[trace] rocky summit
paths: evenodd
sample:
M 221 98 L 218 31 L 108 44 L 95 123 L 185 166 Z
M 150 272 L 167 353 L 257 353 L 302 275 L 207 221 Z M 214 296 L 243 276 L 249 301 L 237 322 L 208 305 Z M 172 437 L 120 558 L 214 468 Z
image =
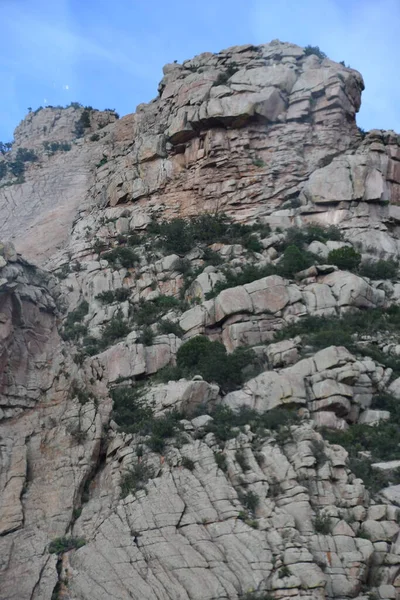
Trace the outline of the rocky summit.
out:
M 400 136 L 392 131 L 362 131 L 355 122 L 364 86 L 360 72 L 330 60 L 317 48 L 303 48 L 275 40 L 268 44 L 239 46 L 165 66 L 157 97 L 121 119 L 111 108 L 101 111 L 75 104 L 32 110 L 16 129 L 14 143 L 0 145 L 0 534 L 0 600 L 400 600 Z

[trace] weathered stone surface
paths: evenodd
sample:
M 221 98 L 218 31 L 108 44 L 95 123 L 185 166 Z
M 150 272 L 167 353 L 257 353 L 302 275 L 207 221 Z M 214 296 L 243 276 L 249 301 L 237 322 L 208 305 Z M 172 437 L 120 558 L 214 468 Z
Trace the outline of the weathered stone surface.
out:
M 15 182 L 8 173 L 0 194 L 0 233 L 29 255 L 60 275 L 59 283 L 21 258 L 10 244 L 0 244 L 0 563 L 0 600 L 94 599 L 237 600 L 250 594 L 307 600 L 362 598 L 362 585 L 383 598 L 395 598 L 399 588 L 398 486 L 388 486 L 374 499 L 349 469 L 348 453 L 339 445 L 325 443 L 317 427 L 346 430 L 358 422 L 372 425 L 390 414 L 370 408 L 375 395 L 388 391 L 399 396 L 392 370 L 354 350 L 333 346 L 317 351 L 304 345 L 304 336 L 277 342 L 274 333 L 307 316 L 340 316 L 351 310 L 385 309 L 400 298 L 397 281 L 371 281 L 328 264 L 315 264 L 288 279 L 273 274 L 223 291 L 210 301 L 204 299 L 224 277 L 225 267 L 235 274 L 249 267 L 273 273 L 287 239 L 284 232 L 270 232 L 194 246 L 187 254 L 175 248 L 164 249 L 148 227 L 152 221 L 216 211 L 227 212 L 236 221 L 286 228 L 311 222 L 339 226 L 346 240 L 314 241 L 307 247 L 326 263 L 330 250 L 352 245 L 368 256 L 397 257 L 400 192 L 399 137 L 392 132 L 371 131 L 361 140 L 354 117 L 359 107 L 363 80 L 356 71 L 314 55 L 307 56 L 301 47 L 275 41 L 261 46 L 238 46 L 165 67 L 158 98 L 118 121 L 112 112 L 91 111 L 89 128 L 76 140 L 76 123 L 83 109 L 45 109 L 29 116 L 17 127 L 14 148 L 0 160 L 8 164 L 20 146 L 36 149 L 38 160 L 25 165 L 25 183 Z M 241 346 L 253 346 L 258 360 L 244 369 L 247 382 L 230 393 L 199 376 L 165 383 L 165 375 L 183 376 L 174 366 L 180 344 L 198 333 L 223 343 L 229 353 Z M 243 405 L 260 413 L 281 407 L 292 409 L 301 419 L 295 425 L 259 422 L 252 412 L 236 429 L 223 405 L 237 410 Z M 358 341 L 387 355 L 398 356 L 400 343 L 375 332 Z M 49 542 L 64 535 L 86 540 L 83 547 L 49 555 Z M 102 336 L 117 318 L 129 325 L 127 337 Z M 112 405 L 113 389 L 121 385 L 132 391 L 125 403 Z M 43 142 L 71 142 L 68 152 L 47 152 Z M 372 464 L 390 479 L 398 461 Z M 92 336 L 110 345 L 95 356 Z M 63 342 L 56 329 L 68 323 L 72 330 Z M 83 317 L 73 320 L 85 300 L 89 306 Z M 329 531 L 321 533 L 321 517 L 329 520 Z M 213 416 L 204 413 L 219 405 Z

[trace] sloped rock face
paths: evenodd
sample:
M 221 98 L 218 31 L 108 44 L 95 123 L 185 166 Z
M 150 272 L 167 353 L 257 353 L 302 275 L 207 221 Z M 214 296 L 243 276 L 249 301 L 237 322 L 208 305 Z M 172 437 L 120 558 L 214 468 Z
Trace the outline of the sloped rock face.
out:
M 385 275 L 377 277 L 377 258 L 398 258 L 399 137 L 392 132 L 371 131 L 362 137 L 354 121 L 364 83 L 359 72 L 304 52 L 300 47 L 275 41 L 262 46 L 241 46 L 165 67 L 157 99 L 118 121 L 114 112 L 73 107 L 32 112 L 17 129 L 14 148 L 1 159 L 9 169 L 0 189 L 0 233 L 34 262 L 48 265 L 49 273 L 26 261 L 8 242 L 0 246 L 0 600 L 154 600 L 290 600 L 400 599 L 399 498 L 397 464 L 400 333 L 398 264 L 378 263 Z M 36 159 L 25 163 L 24 183 L 12 178 L 10 166 L 22 148 L 34 149 Z M 191 216 L 211 212 L 212 234 L 196 240 Z M 254 228 L 218 232 L 219 215 L 223 213 Z M 159 223 L 178 216 L 187 220 L 177 222 L 168 244 Z M 337 249 L 358 265 L 334 263 Z M 340 229 L 308 228 L 307 224 L 340 225 Z M 286 264 L 294 244 L 298 262 Z M 214 353 L 203 363 L 211 341 Z M 202 355 L 195 348 L 201 334 Z

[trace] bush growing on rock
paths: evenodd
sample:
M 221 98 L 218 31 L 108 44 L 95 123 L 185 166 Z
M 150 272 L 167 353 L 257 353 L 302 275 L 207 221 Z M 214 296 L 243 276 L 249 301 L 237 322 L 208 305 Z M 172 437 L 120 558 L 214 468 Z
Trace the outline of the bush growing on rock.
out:
M 105 304 L 110 304 L 114 302 L 122 302 L 128 299 L 130 295 L 130 290 L 127 288 L 118 288 L 114 290 L 108 290 L 101 292 L 94 298 L 99 300 Z
M 330 517 L 328 516 L 330 515 L 322 514 L 317 514 L 313 522 L 316 532 L 325 535 L 327 535 L 331 533 L 332 526 L 332 522 Z
M 215 285 L 212 291 L 206 294 L 206 299 L 210 299 L 216 296 L 223 290 L 242 285 L 244 285 L 251 282 L 277 273 L 277 268 L 273 265 L 267 265 L 263 267 L 259 267 L 255 265 L 245 265 L 239 272 L 229 269 L 225 269 L 223 273 L 224 277 L 224 281 L 218 281 Z
M 227 215 L 222 213 L 206 214 L 208 213 L 187 219 L 177 218 L 170 221 L 164 221 L 160 223 L 153 222 L 148 228 L 149 233 L 158 234 L 160 238 L 160 244 L 166 252 L 181 254 L 185 254 L 198 244 L 204 244 L 209 245 L 217 242 L 227 244 L 237 243 L 252 251 L 259 252 L 262 248 L 255 234 L 266 235 L 270 232 L 270 226 L 261 224 L 245 225 L 233 222 Z
M 146 346 L 150 346 L 153 344 L 154 340 L 154 335 L 153 331 L 149 325 L 145 325 L 138 339 L 139 343 L 140 343 Z
M 285 249 L 282 257 L 279 262 L 278 269 L 278 274 L 279 274 L 287 278 L 293 278 L 296 273 L 306 269 L 318 261 L 315 256 L 310 253 L 299 249 L 297 246 L 291 245 Z
M 214 419 L 208 423 L 205 431 L 213 433 L 218 441 L 223 442 L 236 437 L 243 426 L 248 424 L 253 432 L 262 436 L 266 435 L 266 430 L 276 432 L 298 422 L 298 418 L 295 412 L 282 408 L 277 408 L 261 413 L 247 407 L 242 407 L 237 411 L 233 411 L 228 407 L 223 405 L 219 405 L 210 413 Z
M 396 279 L 398 276 L 399 263 L 392 259 L 387 260 L 367 261 L 360 266 L 358 271 L 359 275 L 373 279 Z
M 140 258 L 131 248 L 127 247 L 117 247 L 103 255 L 102 258 L 108 261 L 110 265 L 114 267 L 118 265 L 125 268 L 131 268 L 140 262 Z
M 139 490 L 144 489 L 149 479 L 153 478 L 155 474 L 153 468 L 144 462 L 139 462 L 127 473 L 122 477 L 121 482 L 121 491 L 120 496 L 122 499 L 126 497 L 131 493 Z
M 87 330 L 86 326 L 81 325 L 81 322 L 88 313 L 89 309 L 89 305 L 87 301 L 82 301 L 76 309 L 70 312 L 67 316 L 62 333 L 63 340 L 77 340 L 80 336 L 85 334 Z
M 181 346 L 178 351 L 177 356 L 177 367 L 181 370 L 183 374 L 188 376 L 199 374 L 208 381 L 216 382 L 225 391 L 229 391 L 238 387 L 243 383 L 244 378 L 243 369 L 255 360 L 255 355 L 254 351 L 243 348 L 237 348 L 233 353 L 228 355 L 226 350 L 223 344 L 219 342 L 213 342 L 204 336 L 196 336 Z
M 318 241 L 324 243 L 328 241 L 341 241 L 343 238 L 341 231 L 335 226 L 324 227 L 317 224 L 310 224 L 302 228 L 296 227 L 292 227 L 287 230 L 284 241 L 278 246 L 282 251 L 287 247 L 293 245 L 299 248 L 303 248 L 314 241 Z
M 160 295 L 153 300 L 141 300 L 138 305 L 131 309 L 131 315 L 134 321 L 140 326 L 147 325 L 151 325 L 157 321 L 160 317 L 172 309 L 176 309 L 181 307 L 181 302 L 173 296 Z
M 74 549 L 78 549 L 82 547 L 87 543 L 83 538 L 71 537 L 66 537 L 60 537 L 53 540 L 49 545 L 48 549 L 49 553 L 60 554 Z
M 177 337 L 181 338 L 183 336 L 184 332 L 180 325 L 168 319 L 164 319 L 159 323 L 158 328 L 158 330 L 160 334 L 173 334 Z
M 335 265 L 341 270 L 353 271 L 357 270 L 360 264 L 361 260 L 361 254 L 356 251 L 351 247 L 346 246 L 344 247 L 330 251 L 327 258 L 327 263 Z
M 304 52 L 306 56 L 313 55 L 315 55 L 322 60 L 326 58 L 327 58 L 327 56 L 324 52 L 320 50 L 319 46 L 314 46 L 308 45 L 304 48 Z

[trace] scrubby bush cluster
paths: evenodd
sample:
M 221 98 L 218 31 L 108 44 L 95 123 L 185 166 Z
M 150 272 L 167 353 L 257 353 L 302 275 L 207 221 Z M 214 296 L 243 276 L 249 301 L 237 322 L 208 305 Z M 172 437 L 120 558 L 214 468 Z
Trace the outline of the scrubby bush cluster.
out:
M 44 142 L 43 143 L 44 149 L 46 150 L 48 154 L 53 154 L 60 151 L 62 152 L 66 152 L 71 150 L 71 144 L 67 142 L 50 142 L 46 141 Z
M 129 433 L 138 433 L 147 437 L 146 443 L 154 452 L 162 452 L 165 447 L 166 440 L 172 437 L 179 431 L 180 427 L 179 422 L 183 415 L 176 411 L 172 411 L 160 417 L 154 417 L 153 410 L 143 399 L 143 389 L 139 386 L 133 388 L 126 386 L 119 386 L 110 391 L 113 401 L 113 417 L 122 430 Z
M 124 498 L 129 494 L 145 488 L 146 484 L 150 479 L 154 477 L 154 469 L 145 462 L 143 461 L 137 463 L 131 470 L 122 477 L 121 484 L 121 493 L 119 497 Z
M 18 182 L 22 182 L 25 169 L 25 163 L 30 162 L 35 162 L 38 158 L 34 150 L 29 149 L 25 148 L 19 148 L 15 156 L 14 160 L 8 162 L 4 161 L 5 162 L 0 163 L 0 179 L 4 178 L 7 174 L 11 174 L 13 176 L 17 178 Z M 6 152 L 2 152 L 3 155 Z
M 327 56 L 326 54 L 320 50 L 319 46 L 314 46 L 308 45 L 304 48 L 304 52 L 306 56 L 313 55 L 315 55 L 322 60 L 328 57 Z
M 49 553 L 60 554 L 64 552 L 67 552 L 74 549 L 78 549 L 84 546 L 87 542 L 82 538 L 72 537 L 68 537 L 60 537 L 53 540 L 49 545 L 48 549 Z
M 206 214 L 208 213 L 186 219 L 178 218 L 168 221 L 164 221 L 160 223 L 154 222 L 148 227 L 148 233 L 159 235 L 159 245 L 168 253 L 184 254 L 188 252 L 198 244 L 204 244 L 209 245 L 217 242 L 227 244 L 241 243 L 246 249 L 256 252 L 262 251 L 262 247 L 256 235 L 257 232 L 264 237 L 270 233 L 269 225 L 256 224 L 251 226 L 233 222 L 228 216 L 222 213 Z
M 212 342 L 206 336 L 197 336 L 184 343 L 179 349 L 177 355 L 177 363 L 176 367 L 168 370 L 167 376 L 172 379 L 178 379 L 182 377 L 189 378 L 197 374 L 202 376 L 205 380 L 216 383 L 226 392 L 238 388 L 243 382 L 245 378 L 245 369 L 253 364 L 256 358 L 254 351 L 244 348 L 237 348 L 233 353 L 228 354 L 223 344 L 216 341 Z

